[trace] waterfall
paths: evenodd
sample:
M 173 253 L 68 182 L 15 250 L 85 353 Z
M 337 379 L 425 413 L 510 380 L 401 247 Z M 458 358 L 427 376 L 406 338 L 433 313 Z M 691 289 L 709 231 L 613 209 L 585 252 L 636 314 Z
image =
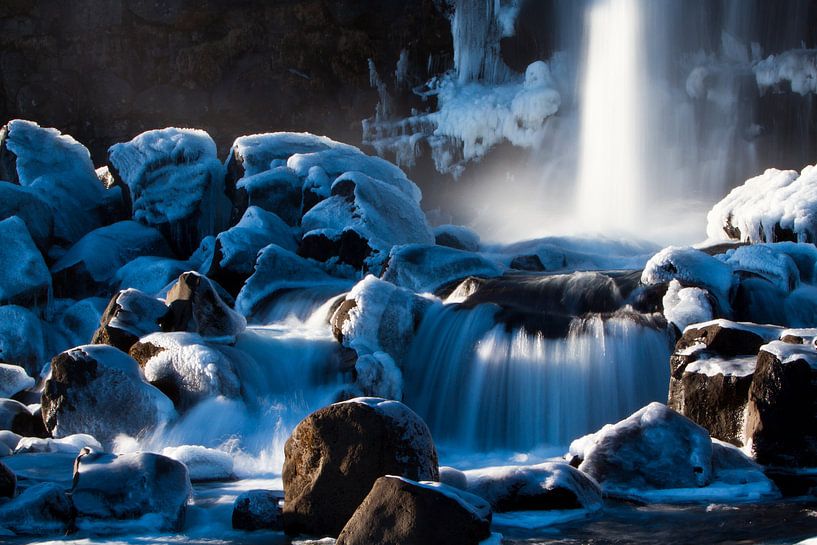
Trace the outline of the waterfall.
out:
M 584 78 L 581 87 L 581 129 L 577 201 L 578 215 L 584 229 L 601 232 L 612 229 L 634 231 L 639 223 L 644 203 L 645 176 L 643 140 L 646 136 L 644 117 L 644 90 L 647 86 L 646 65 L 643 52 L 646 46 L 643 39 L 640 0 L 599 0 L 589 6 L 586 17 L 587 43 Z

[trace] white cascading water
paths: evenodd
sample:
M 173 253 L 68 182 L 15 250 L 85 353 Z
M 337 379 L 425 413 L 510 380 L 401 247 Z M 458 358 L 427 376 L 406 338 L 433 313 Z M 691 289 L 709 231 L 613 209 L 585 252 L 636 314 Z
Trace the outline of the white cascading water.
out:
M 598 232 L 614 230 L 634 232 L 643 216 L 645 182 L 643 166 L 645 162 L 643 141 L 646 136 L 644 90 L 647 86 L 646 67 L 644 52 L 646 45 L 642 38 L 641 0 L 597 0 L 588 7 L 586 16 L 587 42 L 580 105 L 581 126 L 577 204 L 578 215 L 583 229 Z

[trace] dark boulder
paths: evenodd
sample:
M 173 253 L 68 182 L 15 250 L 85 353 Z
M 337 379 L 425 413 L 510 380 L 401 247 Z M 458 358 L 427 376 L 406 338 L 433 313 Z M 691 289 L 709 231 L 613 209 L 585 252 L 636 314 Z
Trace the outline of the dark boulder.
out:
M 369 493 L 344 527 L 337 540 L 338 545 L 398 544 L 403 545 L 476 545 L 490 536 L 491 510 L 487 502 L 475 496 L 438 483 L 419 483 L 408 479 L 385 475 L 377 480 Z
M 166 332 L 175 331 L 185 331 L 199 334 L 203 337 L 235 337 L 246 328 L 246 319 L 232 309 L 231 297 L 219 286 L 205 276 L 195 272 L 184 272 L 170 289 L 165 299 L 170 311 L 161 319 L 161 329 Z M 231 303 L 226 303 L 225 299 Z
M 268 530 L 279 531 L 283 530 L 282 511 L 280 504 L 284 497 L 280 493 L 268 490 L 250 490 L 239 495 L 234 504 L 232 519 L 232 528 L 243 530 Z
M 378 398 L 358 398 L 347 402 L 337 403 L 316 411 L 299 424 L 286 443 L 283 476 L 285 499 L 283 512 L 285 529 L 289 533 L 302 533 L 316 535 L 337 535 L 369 492 L 375 481 L 385 475 L 396 475 L 418 480 L 438 480 L 439 475 L 436 450 L 427 426 L 416 414 L 403 404 Z

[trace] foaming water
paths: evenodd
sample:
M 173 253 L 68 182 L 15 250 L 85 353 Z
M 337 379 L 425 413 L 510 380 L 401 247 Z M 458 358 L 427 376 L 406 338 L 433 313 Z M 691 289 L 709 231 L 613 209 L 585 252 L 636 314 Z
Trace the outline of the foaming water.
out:
M 405 399 L 428 423 L 437 441 L 472 450 L 515 449 L 525 451 L 545 445 L 566 445 L 573 439 L 622 418 L 651 401 L 665 399 L 668 381 L 669 339 L 663 330 L 653 328 L 622 314 L 606 315 L 594 314 L 572 320 L 567 338 L 550 338 L 521 329 L 506 330 L 505 325 L 495 325 L 496 306 L 480 305 L 471 310 L 440 304 L 432 308 L 422 322 L 405 364 Z

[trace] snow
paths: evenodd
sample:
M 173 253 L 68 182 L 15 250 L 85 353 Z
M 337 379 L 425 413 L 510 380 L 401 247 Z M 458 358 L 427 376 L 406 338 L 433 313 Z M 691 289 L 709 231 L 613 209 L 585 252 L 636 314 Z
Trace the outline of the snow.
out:
M 248 276 L 252 275 L 256 258 L 261 249 L 273 243 L 286 250 L 293 252 L 297 251 L 297 244 L 291 228 L 280 218 L 275 214 L 254 206 L 249 206 L 236 225 L 218 235 L 217 239 L 220 245 L 221 258 L 218 265 L 222 268 Z
M 728 297 L 733 281 L 731 267 L 719 260 L 699 250 L 689 247 L 676 247 L 670 246 L 655 254 L 647 263 L 642 273 L 641 282 L 647 285 L 655 285 L 678 280 L 683 286 L 695 286 L 708 289 L 717 299 L 721 304 L 723 308 L 728 308 Z
M 179 332 L 153 333 L 140 339 L 140 343 L 153 345 L 164 349 L 147 361 L 144 366 L 144 377 L 151 383 L 173 384 L 178 390 L 180 409 L 188 408 L 201 400 L 221 395 L 230 398 L 240 398 L 241 384 L 231 361 L 218 349 L 208 345 L 202 337 L 195 333 Z
M 740 357 L 727 359 L 716 357 L 709 357 L 702 355 L 695 361 L 687 365 L 684 370 L 685 373 L 697 373 L 712 377 L 719 375 L 738 377 L 744 377 L 752 375 L 755 371 L 757 360 L 756 356 Z
M 469 228 L 464 226 L 447 224 L 434 227 L 433 231 L 435 238 L 437 244 L 467 251 L 476 252 L 480 250 L 480 237 L 476 232 Z
M 149 256 L 139 256 L 124 265 L 115 273 L 112 284 L 120 289 L 133 288 L 152 295 L 159 295 L 164 291 L 183 273 L 190 270 L 196 270 L 200 264 L 163 257 Z
M 187 468 L 191 481 L 230 480 L 233 476 L 233 461 L 231 456 L 225 452 L 218 450 L 197 445 L 185 445 L 176 447 L 167 447 L 162 450 L 161 454 L 183 463 Z
M 579 270 L 589 271 L 594 270 L 635 270 L 643 267 L 659 248 L 652 243 L 638 240 L 625 240 L 599 236 L 590 237 L 584 236 L 552 236 L 486 248 L 486 250 L 503 255 L 508 262 L 519 255 L 536 255 L 548 271 L 568 270 L 572 271 Z
M 681 331 L 691 324 L 703 322 L 710 320 L 715 316 L 706 291 L 700 288 L 685 288 L 674 278 L 670 283 L 662 301 L 663 313 L 668 322 L 672 323 Z
M 793 92 L 803 95 L 817 93 L 817 50 L 797 49 L 783 52 L 777 55 L 772 55 L 756 63 L 753 67 L 758 86 L 762 92 L 777 87 L 783 82 L 788 82 Z
M 750 272 L 764 278 L 784 292 L 792 291 L 799 287 L 801 279 L 798 267 L 794 260 L 787 254 L 779 251 L 776 244 L 753 244 L 729 250 L 724 254 L 717 257 L 733 268 L 737 272 Z M 813 260 L 810 267 L 813 271 Z
M 745 331 L 752 333 L 767 341 L 777 340 L 783 331 L 783 327 L 772 325 L 765 325 L 746 322 L 736 322 L 729 320 L 720 318 L 704 322 L 690 325 L 687 329 L 701 329 L 712 326 L 718 326 L 725 329 L 731 329 Z
M 403 399 L 403 378 L 402 373 L 390 355 L 382 351 L 371 354 L 364 354 L 359 356 L 355 364 L 356 377 L 355 386 L 359 388 L 364 395 L 392 399 Z
M 243 177 L 250 177 L 270 169 L 273 161 L 285 160 L 297 153 L 311 153 L 326 150 L 334 147 L 353 148 L 347 145 L 336 142 L 326 137 L 318 136 L 306 133 L 278 132 L 242 136 L 236 139 L 232 147 L 233 155 L 243 168 Z
M 813 344 L 791 344 L 776 340 L 761 346 L 760 351 L 774 355 L 783 365 L 800 360 L 804 361 L 814 369 L 817 369 L 817 350 Z
M 442 246 L 430 245 L 412 244 L 394 248 L 389 257 L 387 267 L 382 276 L 384 280 L 419 293 L 433 293 L 443 287 L 471 276 L 486 278 L 499 276 L 505 271 L 499 264 L 479 254 Z
M 7 302 L 22 298 L 33 298 L 44 295 L 50 289 L 51 279 L 48 269 L 42 256 L 31 237 L 25 223 L 18 216 L 13 216 L 0 222 L 0 238 L 4 241 L 0 249 L 0 301 Z
M 17 365 L 13 365 L 0 363 L 0 398 L 9 398 L 21 391 L 32 388 L 35 384 L 35 380 L 29 376 L 23 368 Z
M 108 323 L 109 326 L 125 331 L 138 338 L 159 330 L 159 320 L 169 312 L 168 307 L 160 300 L 136 289 L 129 288 L 119 292 L 115 297 L 115 303 L 118 308 Z
M 388 475 L 384 478 L 398 479 L 411 485 L 427 489 L 441 494 L 456 502 L 467 511 L 473 514 L 480 519 L 485 519 L 491 517 L 491 508 L 487 501 L 479 497 L 467 492 L 438 482 L 428 481 L 414 481 L 405 477 Z
M 302 181 L 291 170 L 284 166 L 278 166 L 240 179 L 236 184 L 237 188 L 243 190 L 247 193 L 247 200 L 249 205 L 258 207 L 280 216 L 287 224 L 297 225 L 300 219 L 302 203 Z
M 775 169 L 766 170 L 762 175 L 750 179 L 740 186 L 735 188 L 722 200 L 712 208 L 707 217 L 707 235 L 712 239 L 727 239 L 731 237 L 724 231 L 724 227 L 728 224 L 740 230 L 740 240 L 752 242 L 771 242 L 775 240 L 775 227 L 792 230 L 798 242 L 817 242 L 817 217 L 814 212 L 817 207 L 817 166 L 811 165 L 804 168 L 800 174 L 792 170 L 782 171 Z
M 90 448 L 101 451 L 104 447 L 93 437 L 86 434 L 74 434 L 58 439 L 26 437 L 20 439 L 15 449 L 15 454 L 38 453 L 64 453 L 76 455 L 84 448 Z

